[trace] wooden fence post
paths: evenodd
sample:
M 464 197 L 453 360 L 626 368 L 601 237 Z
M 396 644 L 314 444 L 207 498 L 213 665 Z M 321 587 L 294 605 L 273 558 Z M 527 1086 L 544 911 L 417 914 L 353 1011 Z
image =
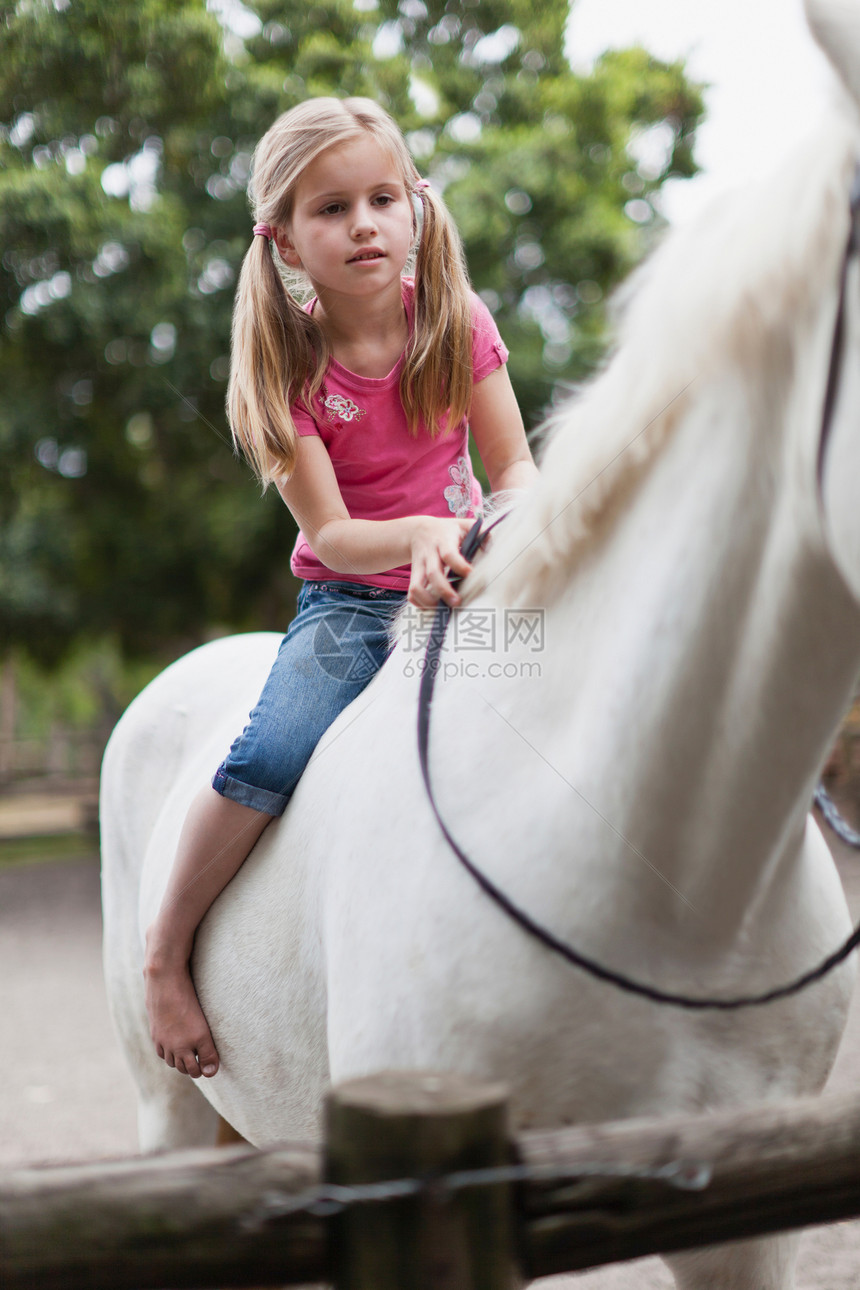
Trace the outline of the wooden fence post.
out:
M 450 1189 L 432 1179 L 458 1171 L 490 1168 L 510 1164 L 506 1122 L 506 1091 L 502 1085 L 481 1084 L 457 1075 L 416 1072 L 386 1072 L 340 1085 L 330 1093 L 327 1104 L 326 1182 L 347 1187 L 399 1179 L 426 1179 L 427 1187 L 400 1199 L 352 1204 L 331 1220 L 328 1261 L 337 1290 L 510 1290 L 520 1283 L 515 1264 L 513 1198 L 508 1184 Z

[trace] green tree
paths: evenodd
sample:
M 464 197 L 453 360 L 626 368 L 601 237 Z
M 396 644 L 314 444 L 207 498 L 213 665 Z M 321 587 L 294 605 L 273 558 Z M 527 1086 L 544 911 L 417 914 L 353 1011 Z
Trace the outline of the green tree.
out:
M 693 134 L 703 111 L 700 92 L 686 81 L 681 64 L 661 64 L 640 48 L 605 55 L 588 77 L 574 75 L 563 55 L 567 0 L 552 0 L 537 7 L 529 0 L 499 0 L 461 5 L 435 0 L 379 0 L 390 43 L 401 44 L 408 60 L 416 99 L 430 102 L 426 118 L 410 137 L 414 150 L 425 154 L 430 173 L 443 189 L 464 237 L 473 281 L 491 306 L 511 351 L 510 370 L 528 424 L 535 425 L 557 389 L 585 377 L 604 351 L 604 297 L 642 255 L 661 223 L 652 200 L 667 178 L 693 175 Z
M 693 173 L 692 142 L 702 103 L 679 67 L 660 64 L 639 49 L 606 57 L 588 78 L 572 74 L 562 55 L 565 3 L 504 0 L 468 4 L 383 0 L 371 11 L 366 0 L 266 0 L 221 4 L 222 21 L 199 0 L 37 1 L 0 5 L 0 265 L 3 323 L 0 368 L 0 649 L 19 643 L 42 659 L 60 658 L 77 638 L 118 634 L 127 653 L 139 654 L 192 642 L 213 625 L 276 625 L 289 616 L 291 521 L 274 492 L 261 500 L 247 468 L 232 456 L 223 410 L 232 291 L 250 231 L 245 189 L 253 144 L 277 114 L 311 94 L 369 94 L 385 104 L 403 124 L 420 164 L 445 191 L 464 234 L 474 282 L 493 306 L 512 351 L 511 370 L 527 419 L 533 424 L 561 381 L 581 378 L 601 352 L 603 296 L 641 253 L 658 220 L 650 201 L 668 175 Z

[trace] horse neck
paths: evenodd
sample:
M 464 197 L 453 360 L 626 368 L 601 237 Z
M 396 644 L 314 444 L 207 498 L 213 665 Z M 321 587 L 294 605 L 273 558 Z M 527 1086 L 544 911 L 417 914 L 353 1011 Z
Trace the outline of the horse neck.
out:
M 697 393 L 671 440 L 653 463 L 648 476 L 547 611 L 547 663 L 553 678 L 542 714 L 546 736 L 589 802 L 611 801 L 612 824 L 646 856 L 659 857 L 660 871 L 699 907 L 710 907 L 722 919 L 741 918 L 767 870 L 797 851 L 813 789 L 836 724 L 846 707 L 860 662 L 860 613 L 831 559 L 824 540 L 815 484 L 820 399 L 833 311 L 824 308 L 791 372 L 776 365 L 757 386 L 725 373 Z M 571 713 L 560 748 L 558 713 L 562 705 Z M 534 709 L 534 694 L 523 698 Z

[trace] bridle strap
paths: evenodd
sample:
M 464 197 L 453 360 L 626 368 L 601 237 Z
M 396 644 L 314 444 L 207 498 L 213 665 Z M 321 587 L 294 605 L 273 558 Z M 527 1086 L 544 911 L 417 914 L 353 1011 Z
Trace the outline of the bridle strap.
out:
M 421 772 L 431 809 L 444 837 L 457 859 L 489 898 L 528 935 L 569 964 L 625 992 L 650 1001 L 691 1011 L 732 1011 L 765 1005 L 793 996 L 823 978 L 850 956 L 860 943 L 860 923 L 840 947 L 812 969 L 781 986 L 760 993 L 725 998 L 689 996 L 653 987 L 607 967 L 574 948 L 541 924 L 495 884 L 461 848 L 448 829 L 437 804 L 429 772 L 429 739 L 432 696 L 452 607 L 440 600 L 437 606 L 425 654 L 419 692 L 418 721 L 418 750 Z M 819 484 L 834 411 L 843 359 L 847 279 L 850 262 L 860 249 L 860 166 L 858 162 L 851 193 L 851 228 L 840 275 L 840 296 L 835 322 L 822 416 L 818 463 Z M 501 516 L 484 531 L 479 518 L 466 535 L 461 550 L 470 561 Z M 451 576 L 451 585 L 459 585 L 460 577 Z

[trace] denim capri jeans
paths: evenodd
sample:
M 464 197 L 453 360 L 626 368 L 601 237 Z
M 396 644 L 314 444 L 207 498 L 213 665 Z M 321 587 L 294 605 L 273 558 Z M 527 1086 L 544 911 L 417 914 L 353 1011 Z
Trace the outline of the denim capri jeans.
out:
M 321 736 L 345 707 L 364 689 L 391 652 L 390 628 L 394 617 L 405 602 L 407 592 L 345 581 L 306 581 L 299 592 L 296 615 L 282 641 L 276 660 L 248 723 L 213 777 L 212 787 L 224 797 L 276 817 L 282 814 Z

